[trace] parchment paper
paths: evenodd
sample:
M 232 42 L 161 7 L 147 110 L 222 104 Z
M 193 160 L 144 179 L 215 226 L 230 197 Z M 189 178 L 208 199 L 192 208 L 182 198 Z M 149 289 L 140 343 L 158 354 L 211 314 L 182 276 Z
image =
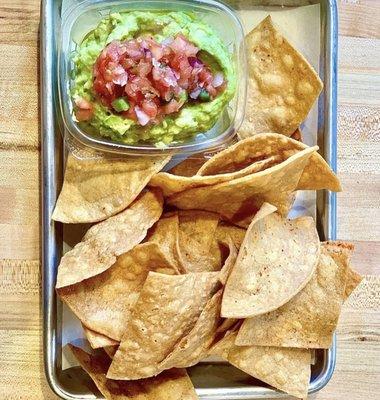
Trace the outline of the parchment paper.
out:
M 264 9 L 261 7 L 256 7 L 249 10 L 245 10 L 237 11 L 243 23 L 246 34 L 270 13 L 274 22 L 284 35 L 307 59 L 318 72 L 319 68 L 320 46 L 320 5 L 313 5 L 294 8 L 268 7 Z M 65 305 L 63 305 L 62 326 L 62 347 L 71 342 L 80 342 L 83 338 L 83 334 L 80 322 Z M 315 213 L 316 195 L 314 191 L 306 191 L 298 193 L 294 206 L 290 214 L 291 218 L 303 215 L 310 215 L 315 217 Z M 307 119 L 301 127 L 305 143 L 309 145 L 315 145 L 317 142 L 317 132 L 318 110 L 317 103 L 310 113 Z M 62 368 L 65 369 L 77 365 L 74 360 L 63 351 L 62 360 Z M 74 0 L 68 0 L 64 3 L 72 3 Z M 70 246 L 66 246 L 66 250 L 70 248 Z

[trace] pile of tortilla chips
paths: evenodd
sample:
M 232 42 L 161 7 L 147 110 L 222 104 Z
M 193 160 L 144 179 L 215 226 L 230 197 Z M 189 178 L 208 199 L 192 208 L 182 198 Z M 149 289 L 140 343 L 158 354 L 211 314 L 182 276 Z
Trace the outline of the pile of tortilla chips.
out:
M 168 172 L 160 172 L 170 157 L 110 159 L 106 158 L 97 163 L 68 159 L 65 181 L 52 218 L 68 223 L 94 222 L 81 241 L 62 257 L 58 270 L 57 293 L 82 323 L 85 337 L 96 352 L 89 354 L 77 347 L 70 345 L 72 351 L 106 399 L 161 400 L 190 400 L 198 398 L 186 370 L 210 355 L 216 355 L 248 374 L 286 393 L 301 398 L 307 397 L 313 350 L 330 348 L 343 303 L 362 279 L 349 265 L 353 247 L 343 242 L 320 242 L 313 217 L 286 218 L 298 190 L 341 190 L 339 180 L 317 151 L 318 147 L 309 147 L 298 140 L 301 136 L 297 129 L 321 90 L 319 78 L 307 63 L 275 29 L 268 17 L 247 36 L 250 68 L 248 115 L 240 133 L 242 140 L 209 158 L 202 157 L 186 160 Z M 277 96 L 286 85 L 287 97 Z

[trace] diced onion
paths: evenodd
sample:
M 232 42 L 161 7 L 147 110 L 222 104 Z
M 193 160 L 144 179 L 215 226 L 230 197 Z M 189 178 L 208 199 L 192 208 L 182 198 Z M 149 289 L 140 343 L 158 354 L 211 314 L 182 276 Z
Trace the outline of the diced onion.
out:
M 215 88 L 219 87 L 220 86 L 224 83 L 224 77 L 222 73 L 221 72 L 217 72 L 214 77 L 212 84 Z
M 168 37 L 164 39 L 161 43 L 162 45 L 167 46 L 171 44 L 174 40 L 174 38 L 172 37 Z
M 140 124 L 140 125 L 145 126 L 150 120 L 149 116 L 143 111 L 139 108 L 141 107 L 136 106 L 135 108 L 135 112 L 137 117 Z
M 195 99 L 197 99 L 199 95 L 200 94 L 202 89 L 200 88 L 198 88 L 196 89 L 189 94 L 190 98 Z

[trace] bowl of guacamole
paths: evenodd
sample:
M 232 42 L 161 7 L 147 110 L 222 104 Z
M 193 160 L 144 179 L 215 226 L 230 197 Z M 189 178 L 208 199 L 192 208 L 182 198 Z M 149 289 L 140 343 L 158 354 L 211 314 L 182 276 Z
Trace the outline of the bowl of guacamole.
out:
M 67 89 L 72 123 L 85 136 L 131 147 L 146 146 L 159 149 L 169 148 L 194 142 L 199 135 L 206 133 L 216 126 L 222 126 L 221 133 L 225 133 L 226 123 L 225 113 L 231 101 L 236 95 L 238 78 L 236 61 L 228 44 L 209 23 L 193 11 L 119 10 L 103 17 L 94 29 L 90 30 L 70 54 L 70 81 Z M 225 123 L 219 123 L 223 117 Z M 231 118 L 226 124 L 231 125 Z

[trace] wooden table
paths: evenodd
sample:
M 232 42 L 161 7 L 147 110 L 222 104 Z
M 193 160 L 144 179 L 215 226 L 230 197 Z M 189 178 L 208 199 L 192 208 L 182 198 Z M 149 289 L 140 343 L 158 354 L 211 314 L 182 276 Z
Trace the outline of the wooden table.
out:
M 41 283 L 40 279 L 39 162 L 38 97 L 38 44 L 39 0 L 1 0 L 0 5 L 0 273 L 0 400 L 19 400 L 55 399 L 45 380 L 42 359 L 42 340 L 40 294 Z M 338 210 L 338 238 L 354 241 L 357 249 L 354 260 L 356 268 L 366 277 L 345 306 L 338 328 L 338 357 L 336 371 L 329 385 L 312 398 L 320 400 L 333 399 L 367 400 L 378 398 L 380 390 L 380 285 L 379 269 L 380 249 L 380 15 L 380 0 L 340 0 L 339 111 L 338 125 L 339 133 L 339 174 L 345 190 L 339 197 Z

